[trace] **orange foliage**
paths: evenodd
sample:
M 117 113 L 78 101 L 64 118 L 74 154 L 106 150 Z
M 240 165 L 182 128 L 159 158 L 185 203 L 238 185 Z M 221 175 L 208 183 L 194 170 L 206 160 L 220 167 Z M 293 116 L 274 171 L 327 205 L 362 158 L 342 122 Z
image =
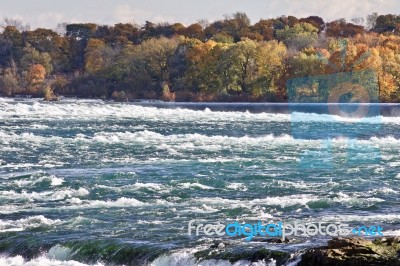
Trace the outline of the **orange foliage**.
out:
M 38 85 L 44 81 L 46 75 L 46 71 L 44 67 L 40 64 L 34 64 L 29 67 L 29 68 L 27 76 L 28 83 L 33 86 Z

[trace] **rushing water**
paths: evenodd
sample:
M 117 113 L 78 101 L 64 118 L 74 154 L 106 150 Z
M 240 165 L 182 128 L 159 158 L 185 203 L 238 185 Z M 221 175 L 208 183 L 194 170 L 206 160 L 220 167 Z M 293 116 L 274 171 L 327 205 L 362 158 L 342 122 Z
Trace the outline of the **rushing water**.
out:
M 168 109 L 127 104 L 107 104 L 100 101 L 80 101 L 64 103 L 46 103 L 38 101 L 16 102 L 11 99 L 0 99 L 0 254 L 0 265 L 128 265 L 196 265 L 195 252 L 208 247 L 217 239 L 186 234 L 188 222 L 193 219 L 203 223 L 213 223 L 237 220 L 241 222 L 261 221 L 308 221 L 341 222 L 352 224 L 383 224 L 386 235 L 395 234 L 400 222 L 399 186 L 400 182 L 400 117 L 374 117 L 362 120 L 342 119 L 327 114 L 295 113 L 291 115 L 279 113 L 221 112 L 208 110 Z M 221 239 L 233 249 L 246 250 L 264 247 L 294 253 L 304 248 L 324 244 L 327 238 L 298 239 L 288 244 L 277 244 L 266 242 L 259 238 L 246 242 L 243 237 Z M 327 136 L 324 132 L 345 132 L 357 132 L 360 143 L 374 149 L 352 149 L 347 138 Z M 225 260 L 206 259 L 202 265 L 230 265 Z M 362 159 L 349 164 L 349 158 L 378 158 L 367 163 Z M 258 265 L 275 265 L 275 261 L 260 261 Z M 298 129 L 303 129 L 301 138 L 295 136 Z M 248 261 L 242 260 L 235 265 L 249 265 Z M 304 163 L 304 155 L 315 154 Z

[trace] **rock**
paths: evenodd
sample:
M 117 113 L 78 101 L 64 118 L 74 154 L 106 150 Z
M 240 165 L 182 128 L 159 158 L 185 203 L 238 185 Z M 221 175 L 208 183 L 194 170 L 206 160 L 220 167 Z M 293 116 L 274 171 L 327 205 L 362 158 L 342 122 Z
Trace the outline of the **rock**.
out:
M 400 259 L 399 255 L 400 247 L 400 238 L 394 237 L 377 239 L 373 241 L 357 237 L 350 238 L 335 238 L 327 242 L 329 246 L 316 248 L 306 251 L 298 265 L 301 266 L 334 266 L 343 266 L 347 265 L 356 266 L 384 265 L 389 266 L 400 266 Z
M 210 248 L 215 248 L 220 249 L 226 247 L 224 246 L 229 246 L 229 243 L 225 243 L 221 241 L 217 241 L 219 240 L 215 241 L 214 242 L 211 246 L 210 244 Z
M 259 242 L 273 243 L 277 244 L 286 243 L 293 243 L 294 241 L 294 239 L 290 239 L 286 238 L 283 240 L 280 238 L 265 238 L 267 239 L 259 238 L 255 238 L 255 240 L 257 240 Z
M 204 260 L 208 260 L 212 259 L 219 260 L 226 260 L 233 264 L 240 260 L 244 260 L 252 262 L 264 261 L 275 260 L 277 266 L 282 265 L 290 259 L 290 254 L 286 252 L 282 251 L 272 250 L 264 248 L 259 248 L 251 249 L 243 248 L 234 247 L 230 248 L 224 248 L 220 249 L 214 248 L 204 250 L 194 253 L 195 258 L 200 262 Z

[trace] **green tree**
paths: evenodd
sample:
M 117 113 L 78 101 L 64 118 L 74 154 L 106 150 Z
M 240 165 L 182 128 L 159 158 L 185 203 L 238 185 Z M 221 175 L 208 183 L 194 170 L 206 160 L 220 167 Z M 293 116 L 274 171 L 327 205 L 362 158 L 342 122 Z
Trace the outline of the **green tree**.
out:
M 90 23 L 81 23 L 79 24 L 70 24 L 66 25 L 66 36 L 69 37 L 74 38 L 78 40 L 87 40 L 95 36 L 96 30 L 98 26 L 96 24 Z
M 8 96 L 12 95 L 13 93 L 17 93 L 21 91 L 19 84 L 19 77 L 14 64 L 14 67 L 5 68 L 1 74 L 0 77 L 0 92 Z
M 276 33 L 278 40 L 283 41 L 288 47 L 293 49 L 300 50 L 310 47 L 315 44 L 318 37 L 318 29 L 312 25 L 308 23 L 299 23 L 291 27 L 287 26 L 281 30 L 277 30 Z
M 242 93 L 246 93 L 251 94 L 252 88 L 257 78 L 257 63 L 258 57 L 257 44 L 254 40 L 246 39 L 231 46 L 227 51 L 226 55 L 225 60 L 230 60 L 232 63 L 231 67 L 234 73 L 234 75 L 238 77 L 237 82 L 239 86 Z
M 216 42 L 212 41 L 208 41 L 204 43 L 200 42 L 189 49 L 187 53 L 187 59 L 189 63 L 185 78 L 187 86 L 192 88 L 193 91 L 198 92 L 203 92 L 214 93 L 214 87 L 211 83 L 216 81 L 215 75 L 215 59 L 213 56 L 212 51 L 217 44 Z
M 47 74 L 52 72 L 53 67 L 51 63 L 52 60 L 49 54 L 45 52 L 43 53 L 40 52 L 28 44 L 23 50 L 24 53 L 20 61 L 20 65 L 21 65 L 23 71 L 27 71 L 31 66 L 31 65 L 38 64 L 42 65 L 44 67 Z
M 287 49 L 285 45 L 276 41 L 271 41 L 267 42 L 263 42 L 259 43 L 257 48 L 258 52 L 257 61 L 258 75 L 258 79 L 252 91 L 252 95 L 260 97 L 260 96 L 267 97 L 272 100 L 276 99 L 276 94 L 278 90 L 279 81 L 282 77 L 284 73 L 285 65 L 285 59 L 287 55 Z
M 105 65 L 104 51 L 106 47 L 105 43 L 101 40 L 97 39 L 93 39 L 91 38 L 88 42 L 85 51 L 85 71 L 90 74 L 94 74 L 103 68 Z
M 144 42 L 138 47 L 138 59 L 143 61 L 144 65 L 146 69 L 149 73 L 156 81 L 160 83 L 160 90 L 161 88 L 161 82 L 169 82 L 170 68 L 170 60 L 174 53 L 178 45 L 178 41 L 175 39 L 170 39 L 163 37 L 156 39 L 151 39 Z

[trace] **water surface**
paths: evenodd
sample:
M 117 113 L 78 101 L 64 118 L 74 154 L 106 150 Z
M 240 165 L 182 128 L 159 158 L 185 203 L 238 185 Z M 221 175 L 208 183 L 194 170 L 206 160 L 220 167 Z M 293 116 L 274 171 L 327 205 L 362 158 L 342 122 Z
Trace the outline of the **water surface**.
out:
M 228 111 L 212 111 L 205 106 L 192 110 L 184 108 L 171 108 L 81 100 L 65 103 L 48 103 L 37 101 L 16 102 L 11 99 L 0 99 L 0 239 L 1 265 L 30 263 L 34 265 L 128 264 L 179 265 L 195 264 L 194 252 L 210 246 L 216 238 L 187 236 L 187 223 L 193 219 L 203 223 L 213 223 L 237 220 L 242 222 L 261 221 L 306 221 L 345 222 L 351 224 L 383 224 L 386 235 L 395 234 L 400 222 L 399 186 L 400 182 L 400 117 L 391 115 L 356 119 L 349 118 L 343 119 L 308 108 L 306 112 L 249 112 L 240 104 Z M 288 244 L 272 244 L 257 238 L 249 242 L 241 238 L 223 238 L 224 242 L 239 248 L 247 249 L 264 247 L 293 253 L 304 248 L 324 244 L 327 238 L 316 237 L 311 239 L 298 239 Z M 203 263 L 225 265 L 229 262 L 209 260 Z M 274 265 L 274 260 L 260 263 Z M 355 138 L 356 142 L 349 141 L 349 136 Z M 241 265 L 250 264 L 244 260 Z

